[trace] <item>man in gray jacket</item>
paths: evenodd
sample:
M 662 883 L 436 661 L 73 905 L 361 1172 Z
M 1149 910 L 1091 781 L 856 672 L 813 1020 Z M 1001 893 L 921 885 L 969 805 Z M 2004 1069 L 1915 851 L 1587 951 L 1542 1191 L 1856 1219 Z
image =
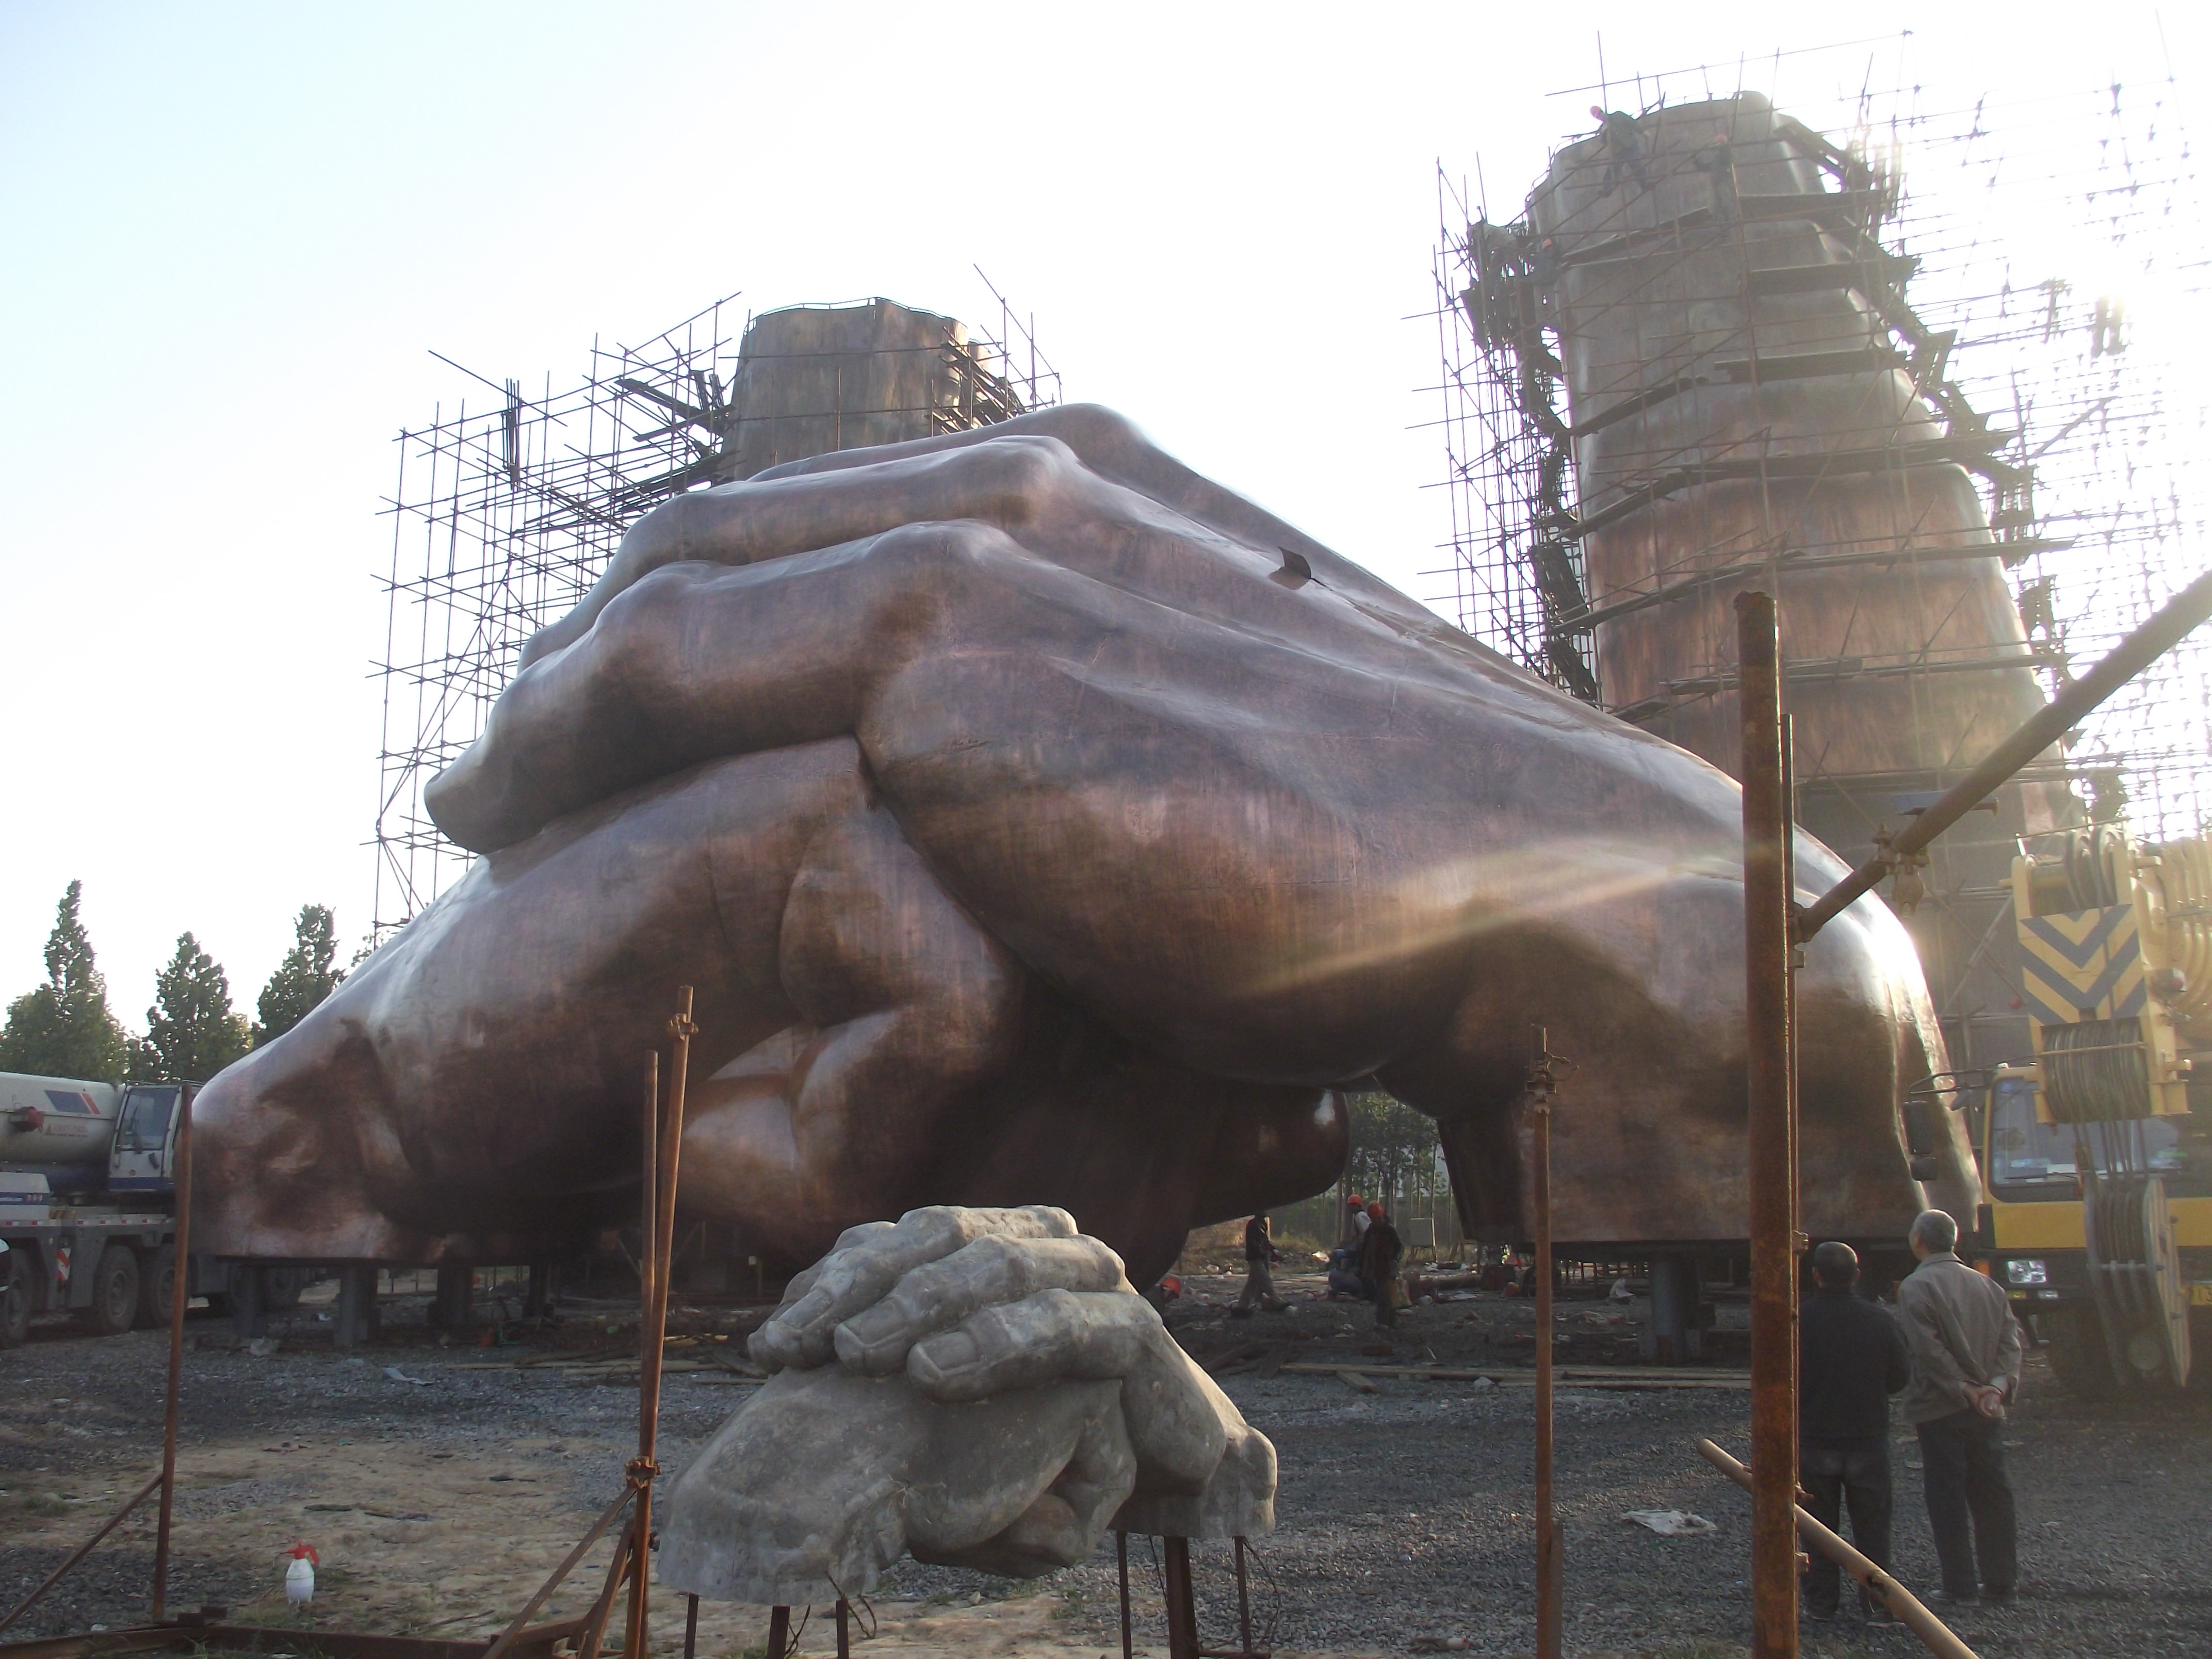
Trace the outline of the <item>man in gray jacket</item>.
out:
M 1898 1308 L 1912 1360 L 1913 1378 L 1904 1397 L 1903 1415 L 1916 1427 L 1923 1455 L 1925 1498 L 1940 1563 L 1943 1600 L 1954 1604 L 2010 1601 L 2017 1587 L 2016 1522 L 2002 1451 L 2005 1408 L 2020 1385 L 2022 1341 L 2003 1290 L 1957 1257 L 1957 1223 L 1946 1212 L 1929 1210 L 1915 1219 L 1909 1240 L 1920 1265 L 1899 1287 Z

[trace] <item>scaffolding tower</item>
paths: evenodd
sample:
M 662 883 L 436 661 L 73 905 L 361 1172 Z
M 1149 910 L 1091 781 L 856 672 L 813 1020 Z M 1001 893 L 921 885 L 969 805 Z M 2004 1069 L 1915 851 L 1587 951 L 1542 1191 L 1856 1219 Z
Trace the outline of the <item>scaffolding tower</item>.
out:
M 593 339 L 580 380 L 556 390 L 549 372 L 536 393 L 462 369 L 483 392 L 398 434 L 398 481 L 380 510 L 392 520 L 385 648 L 373 668 L 383 693 L 374 845 L 374 942 L 406 924 L 461 876 L 473 856 L 443 836 L 422 807 L 422 787 L 476 739 L 531 636 L 568 612 L 597 581 L 630 523 L 658 503 L 799 455 L 990 424 L 1060 401 L 1060 375 L 1038 349 L 1031 329 L 992 288 L 1001 324 L 996 337 L 976 337 L 957 322 L 873 299 L 751 316 L 729 295 L 635 346 Z M 756 321 L 782 324 L 777 338 L 793 338 L 793 311 L 808 312 L 809 337 L 823 337 L 818 317 L 867 324 L 863 310 L 895 314 L 921 343 L 900 349 L 919 362 L 869 363 L 890 353 L 850 349 L 854 328 L 844 328 L 843 350 L 750 352 Z
M 1871 64 L 1831 97 L 1802 82 L 1787 115 L 1755 94 L 1714 94 L 1705 70 L 1640 82 L 1630 110 L 1595 87 L 1608 120 L 1553 149 L 1545 179 L 1517 210 L 1490 218 L 1481 195 L 1437 176 L 1441 233 L 1434 260 L 1450 514 L 1452 598 L 1468 631 L 1561 689 L 1730 766 L 1734 672 L 1727 594 L 1755 585 L 1780 595 L 1800 731 L 1796 758 L 1799 819 L 1856 863 L 2081 663 L 2093 660 L 2204 567 L 2203 508 L 2182 475 L 2207 419 L 2206 380 L 2185 355 L 2205 267 L 2197 183 L 2172 85 L 2106 88 L 2029 106 L 1925 107 L 1909 76 L 1882 94 Z M 1905 903 L 1955 1057 L 1996 1058 L 2017 1046 L 2002 867 L 2016 836 L 2125 812 L 2146 840 L 2204 833 L 2212 757 L 2212 641 L 2197 638 L 2160 663 L 2030 772 L 1987 826 L 1954 833 Z M 2160 292 L 2177 328 L 2130 313 L 2130 288 Z

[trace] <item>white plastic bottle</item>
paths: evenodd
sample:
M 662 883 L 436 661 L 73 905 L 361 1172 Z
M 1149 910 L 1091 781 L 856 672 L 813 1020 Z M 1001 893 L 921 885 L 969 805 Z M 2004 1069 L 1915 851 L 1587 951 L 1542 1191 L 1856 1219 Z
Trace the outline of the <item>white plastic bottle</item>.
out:
M 314 1569 L 319 1559 L 312 1546 L 299 1542 L 285 1553 L 291 1559 L 285 1575 L 285 1596 L 288 1605 L 296 1606 L 312 1602 L 314 1591 Z

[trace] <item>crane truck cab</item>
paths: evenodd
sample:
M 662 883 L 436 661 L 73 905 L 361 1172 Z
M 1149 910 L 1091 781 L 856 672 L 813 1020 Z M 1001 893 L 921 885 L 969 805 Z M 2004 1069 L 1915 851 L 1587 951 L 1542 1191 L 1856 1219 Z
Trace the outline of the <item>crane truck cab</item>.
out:
M 194 1085 L 175 1083 L 128 1085 L 27 1074 L 0 1073 L 0 1348 L 21 1343 L 33 1316 L 70 1310 L 97 1334 L 114 1334 L 137 1326 L 167 1322 L 174 1282 L 174 1164 L 182 1109 Z M 222 1275 L 221 1263 L 196 1263 L 194 1294 Z

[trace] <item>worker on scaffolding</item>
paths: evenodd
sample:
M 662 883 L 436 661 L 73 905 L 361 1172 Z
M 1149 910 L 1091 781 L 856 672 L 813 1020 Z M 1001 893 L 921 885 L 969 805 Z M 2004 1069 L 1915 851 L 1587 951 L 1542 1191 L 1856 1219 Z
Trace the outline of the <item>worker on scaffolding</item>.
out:
M 1589 112 L 1600 122 L 1600 136 L 1605 143 L 1608 160 L 1601 189 L 1610 192 L 1620 183 L 1623 174 L 1633 177 L 1640 188 L 1648 192 L 1651 187 L 1647 167 L 1647 149 L 1638 118 L 1621 111 L 1607 112 L 1601 105 L 1593 104 Z
M 1733 223 L 1737 215 L 1738 201 L 1732 143 L 1728 129 L 1717 126 L 1708 147 L 1694 154 L 1692 163 L 1711 179 L 1714 214 L 1718 223 Z

